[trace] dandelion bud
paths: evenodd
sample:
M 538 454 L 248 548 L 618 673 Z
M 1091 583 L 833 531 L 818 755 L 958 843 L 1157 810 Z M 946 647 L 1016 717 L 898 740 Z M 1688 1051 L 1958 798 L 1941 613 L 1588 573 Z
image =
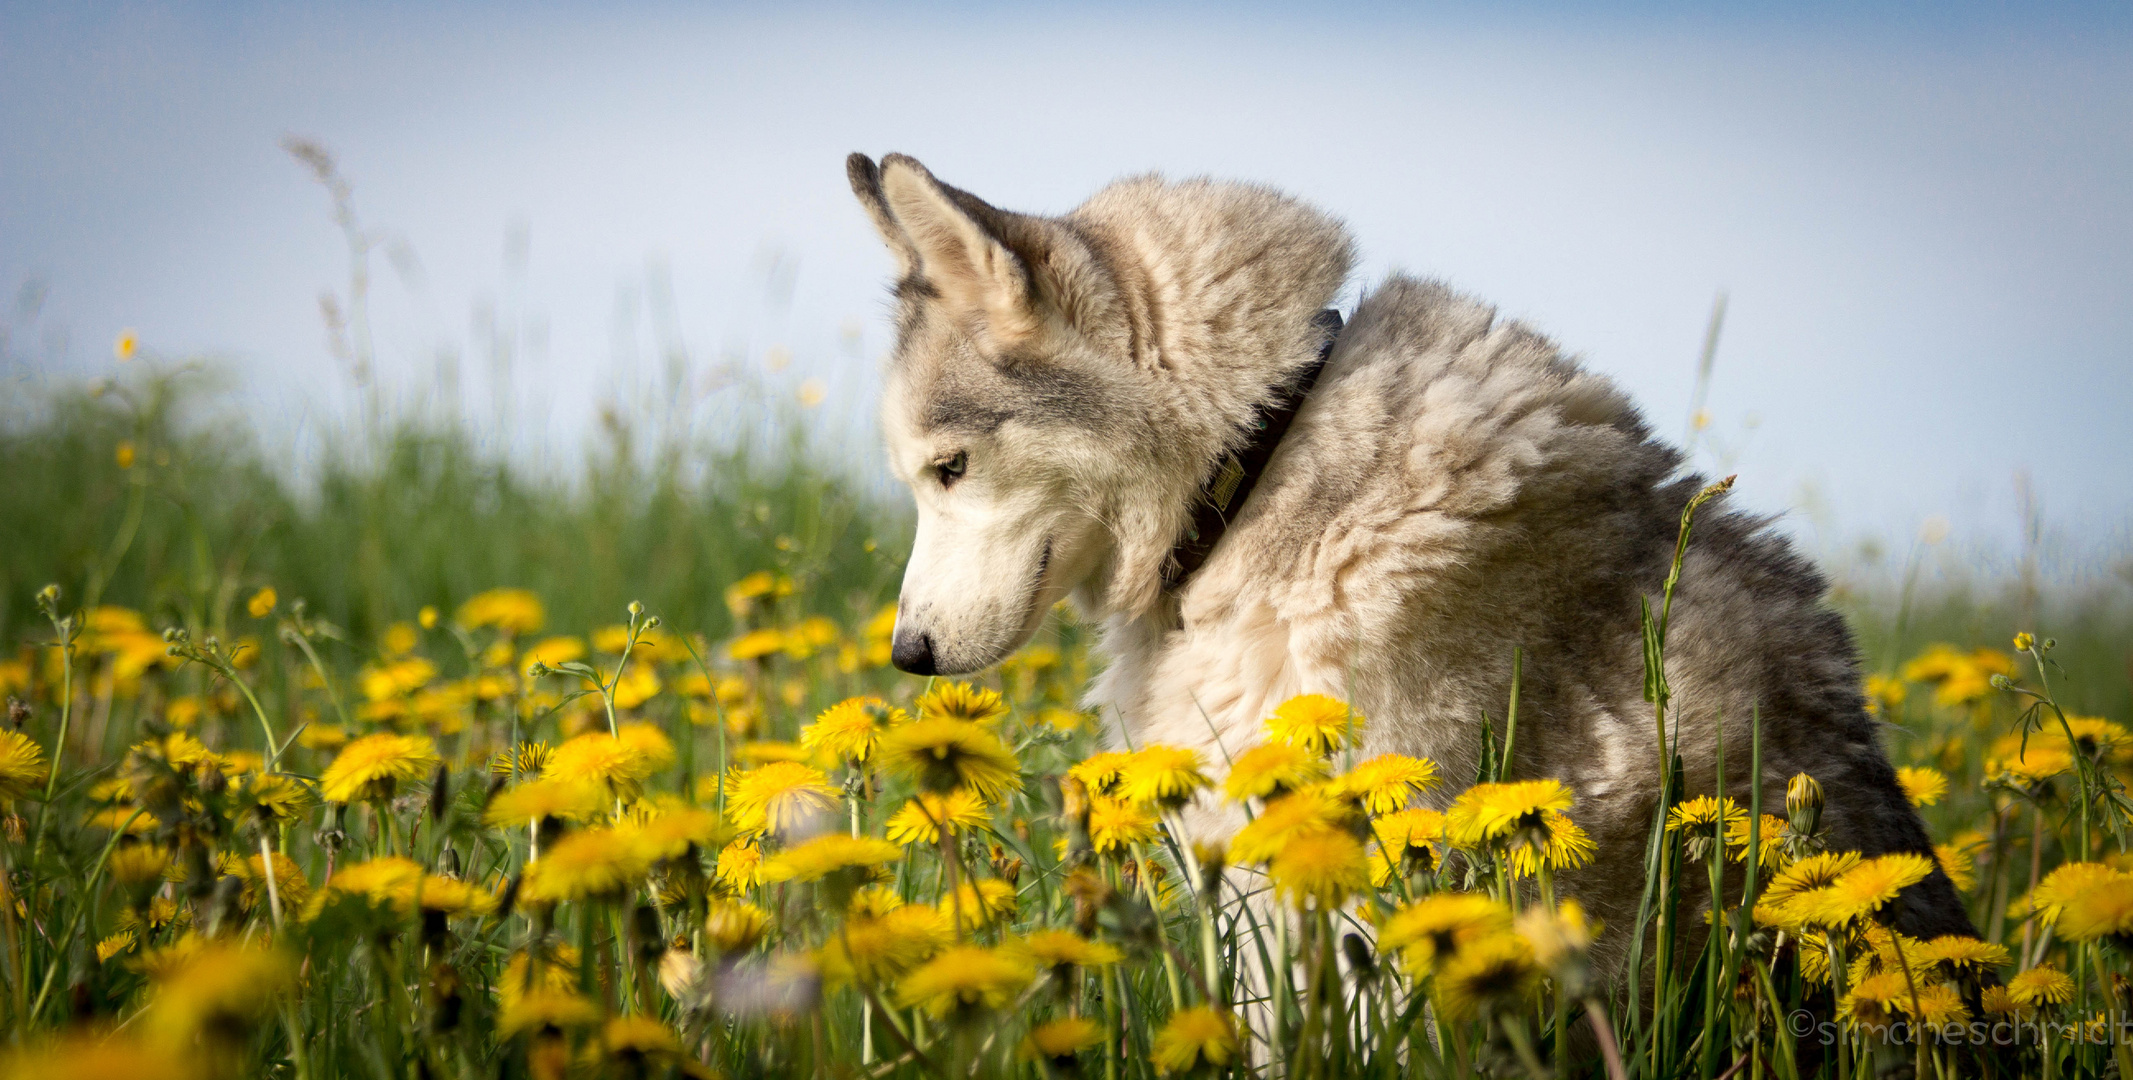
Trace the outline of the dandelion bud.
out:
M 219 638 L 215 635 L 209 635 L 204 642 L 205 648 L 211 652 L 219 649 Z
M 646 619 L 643 624 L 643 628 L 647 631 L 657 629 L 661 624 L 661 620 L 659 616 L 655 615 Z
M 1358 934 L 1351 932 L 1344 935 L 1341 942 L 1343 953 L 1353 975 L 1358 982 L 1367 984 L 1375 981 L 1377 974 L 1377 968 L 1368 943 Z
M 526 669 L 526 678 L 531 679 L 542 679 L 552 673 L 551 669 L 542 661 L 536 660 Z
M 449 806 L 449 794 L 450 790 L 448 766 L 440 763 L 436 768 L 433 775 L 428 809 L 432 820 L 441 822 Z
M 2013 642 L 2014 649 L 2019 652 L 2029 652 L 2036 646 L 2036 640 L 2034 635 L 2028 632 L 2020 632 L 2014 635 Z
M 174 627 L 164 629 L 162 636 L 162 641 L 174 643 L 184 640 L 184 630 Z
M 2003 674 L 1996 673 L 1991 675 L 1988 681 L 1993 688 L 2001 690 L 2008 690 L 2012 685 L 2011 680 Z
M 1201 895 L 1211 898 L 1218 896 L 1227 859 L 1227 845 L 1223 842 L 1202 840 L 1193 842 L 1192 851 L 1199 868 Z
M 648 904 L 639 904 L 633 911 L 629 937 L 635 958 L 640 964 L 651 965 L 658 960 L 665 947 L 665 938 L 656 909 Z
M 61 595 L 60 588 L 57 584 L 49 584 L 37 593 L 36 602 L 39 608 L 49 617 L 56 617 L 56 610 Z
M 2048 637 L 2042 640 L 2041 646 L 2043 651 L 2050 651 L 2056 647 L 2056 640 Z
M 643 606 L 640 602 L 632 600 L 627 607 L 627 612 L 633 621 L 643 615 Z
M 1786 795 L 1786 809 L 1793 831 L 1801 835 L 1810 835 L 1815 832 L 1824 803 L 1823 789 L 1812 776 L 1803 772 L 1795 775 L 1788 784 Z

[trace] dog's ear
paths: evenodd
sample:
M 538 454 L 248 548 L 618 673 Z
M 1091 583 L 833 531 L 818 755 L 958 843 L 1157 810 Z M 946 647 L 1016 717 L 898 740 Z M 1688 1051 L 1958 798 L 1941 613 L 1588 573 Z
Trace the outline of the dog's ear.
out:
M 1003 238 L 1013 217 L 966 193 L 941 183 L 915 159 L 895 153 L 882 159 L 877 188 L 890 218 L 916 254 L 918 269 L 949 309 L 1005 351 L 1027 343 L 1047 322 L 1026 259 L 1042 260 L 1042 252 L 1016 252 Z M 1025 248 L 1037 237 L 1018 236 Z
M 898 278 L 908 276 L 918 267 L 918 257 L 911 240 L 894 219 L 883 194 L 880 169 L 864 154 L 854 152 L 846 160 L 848 180 L 856 196 L 898 263 Z

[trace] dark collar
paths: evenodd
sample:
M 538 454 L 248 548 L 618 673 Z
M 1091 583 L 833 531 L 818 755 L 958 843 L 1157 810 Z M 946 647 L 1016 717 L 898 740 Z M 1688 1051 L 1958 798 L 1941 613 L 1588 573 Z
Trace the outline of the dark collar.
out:
M 1314 361 L 1304 367 L 1291 382 L 1272 388 L 1271 398 L 1255 408 L 1245 445 L 1224 456 L 1195 498 L 1191 523 L 1174 547 L 1165 567 L 1165 587 L 1175 590 L 1202 566 L 1253 490 L 1295 416 L 1322 372 L 1344 323 L 1338 311 L 1327 308 L 1313 317 L 1313 323 L 1325 336 Z

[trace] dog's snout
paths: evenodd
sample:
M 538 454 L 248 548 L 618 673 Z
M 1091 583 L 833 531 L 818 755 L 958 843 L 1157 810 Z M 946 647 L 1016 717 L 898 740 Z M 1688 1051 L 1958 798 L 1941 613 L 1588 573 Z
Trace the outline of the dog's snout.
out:
M 930 634 L 898 627 L 892 642 L 892 661 L 895 667 L 910 674 L 930 676 L 938 673 Z

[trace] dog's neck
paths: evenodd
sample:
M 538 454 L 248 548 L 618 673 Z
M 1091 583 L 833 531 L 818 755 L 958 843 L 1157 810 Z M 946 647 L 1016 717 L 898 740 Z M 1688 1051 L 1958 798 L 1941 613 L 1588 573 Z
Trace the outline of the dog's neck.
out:
M 1157 608 L 1170 550 L 1189 527 L 1194 499 L 1223 459 L 1243 446 L 1254 414 L 1317 359 L 1324 332 L 1312 321 L 1343 286 L 1353 260 L 1351 242 L 1340 223 L 1314 209 L 1260 186 L 1199 181 L 1174 184 L 1143 178 L 1112 185 L 1068 216 L 1068 223 L 1089 241 L 1116 281 L 1127 331 L 1123 342 L 1160 408 L 1161 460 L 1181 463 L 1144 491 L 1138 505 L 1120 508 L 1137 520 L 1124 530 L 1098 605 L 1107 613 L 1139 615 Z

